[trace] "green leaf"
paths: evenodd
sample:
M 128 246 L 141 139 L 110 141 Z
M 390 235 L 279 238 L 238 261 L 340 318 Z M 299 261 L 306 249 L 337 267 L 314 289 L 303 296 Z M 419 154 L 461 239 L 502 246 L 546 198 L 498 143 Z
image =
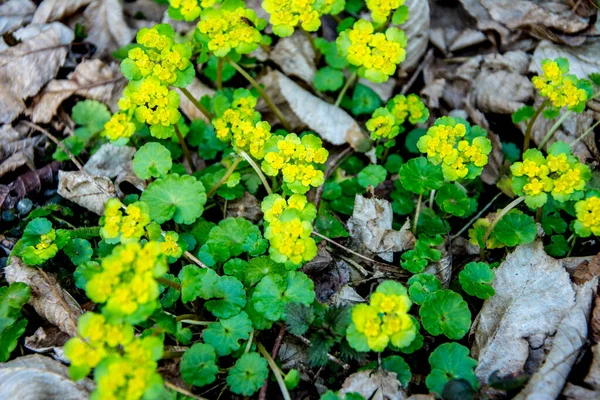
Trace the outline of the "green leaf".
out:
M 0 318 L 18 318 L 20 315 L 20 310 L 23 305 L 29 301 L 31 294 L 31 290 L 27 284 L 20 282 L 15 282 L 7 286 L 0 287 Z
M 222 318 L 229 318 L 237 314 L 243 309 L 246 304 L 246 294 L 244 290 L 243 285 L 238 279 L 230 276 L 224 276 L 219 278 L 217 282 L 213 284 L 212 289 L 211 298 L 216 298 L 220 300 L 211 300 L 206 302 L 205 306 L 215 317 Z
M 326 210 L 321 206 L 315 223 L 315 230 L 329 238 L 349 237 L 349 233 L 346 228 L 344 224 L 334 215 L 330 211 Z
M 412 376 L 409 365 L 405 361 L 401 356 L 393 355 L 382 359 L 382 367 L 386 370 L 396 373 L 398 381 L 400 381 L 403 387 L 407 387 L 412 378 Z
M 409 11 L 408 7 L 403 5 L 398 8 L 393 14 L 392 19 L 392 24 L 396 25 L 400 25 L 405 23 L 408 19 L 409 15 Z
M 546 235 L 551 235 L 552 233 L 556 233 L 561 234 L 566 232 L 567 228 L 567 223 L 561 216 L 559 212 L 554 212 L 547 214 L 543 215 L 541 223 L 543 228 Z
M 571 247 L 567 240 L 564 236 L 560 235 L 552 235 L 551 238 L 551 243 L 544 247 L 545 251 L 550 255 L 554 257 L 565 257 L 568 253 Z
M 245 396 L 250 396 L 255 393 L 261 388 L 268 376 L 269 372 L 266 360 L 257 353 L 245 353 L 236 362 L 234 366 L 229 372 L 226 380 L 230 388 L 233 393 Z
M 422 194 L 428 191 L 439 189 L 443 184 L 444 180 L 442 170 L 440 166 L 436 166 L 431 163 L 424 157 L 418 157 L 410 160 L 401 167 L 399 172 L 400 180 L 405 189 L 417 194 Z
M 18 339 L 23 335 L 26 329 L 27 323 L 27 319 L 20 319 L 0 331 L 0 362 L 4 362 L 8 360 L 12 352 L 16 347 L 18 343 Z
M 595 85 L 600 86 L 600 73 L 592 73 L 588 75 L 588 77 Z
M 442 285 L 440 281 L 433 275 L 428 273 L 420 273 L 415 275 L 414 275 L 409 279 L 407 283 L 409 287 L 408 289 L 409 297 L 415 304 L 422 305 L 423 303 L 430 294 L 438 290 L 442 290 Z
M 417 144 L 419 140 L 422 136 L 426 134 L 427 130 L 422 128 L 415 128 L 406 135 L 405 146 L 408 151 L 414 154 L 421 154 L 419 148 L 418 150 Z
M 132 166 L 135 173 L 139 178 L 145 180 L 151 177 L 160 178 L 167 175 L 172 166 L 171 154 L 169 150 L 160 144 L 155 142 L 149 142 L 139 148 L 135 154 L 132 162 Z
M 212 160 L 216 158 L 217 154 L 227 148 L 227 144 L 217 138 L 212 124 L 208 124 L 202 120 L 196 119 L 191 122 L 190 127 L 190 131 L 186 139 L 191 146 L 198 146 L 198 153 L 203 159 Z
M 322 367 L 326 365 L 328 360 L 327 354 L 328 354 L 335 343 L 333 337 L 321 331 L 317 331 L 312 333 L 309 339 L 311 343 L 310 347 L 308 349 L 308 364 L 312 367 Z
M 560 109 L 552 108 L 548 108 L 544 110 L 542 114 L 544 118 L 549 119 L 549 120 L 557 118 L 560 114 Z
M 246 253 L 252 257 L 256 257 L 261 255 L 265 253 L 268 248 L 269 244 L 268 240 L 264 239 L 260 232 L 256 233 L 256 232 L 248 235 L 244 241 L 242 245 L 242 251 Z
M 473 400 L 475 396 L 476 392 L 468 381 L 464 379 L 452 379 L 448 381 L 444 387 L 442 394 L 442 398 L 446 400 Z
M 387 171 L 392 174 L 398 173 L 403 163 L 403 160 L 401 156 L 397 154 L 390 154 L 387 159 L 384 166 Z
M 78 266 L 91 260 L 93 254 L 93 250 L 90 243 L 84 239 L 76 238 L 70 240 L 63 250 L 75 265 Z
M 281 319 L 286 303 L 294 302 L 309 305 L 313 302 L 315 297 L 313 281 L 301 272 L 295 271 L 291 271 L 283 278 L 276 276 L 265 276 L 258 284 L 252 298 L 255 309 L 267 319 L 273 321 L 277 321 Z
M 517 145 L 511 142 L 502 142 L 502 151 L 505 158 L 506 159 L 511 163 L 513 163 L 519 160 L 521 156 L 521 152 Z
M 325 39 L 317 37 L 315 40 L 315 44 L 321 53 L 324 55 L 326 63 L 331 67 L 337 69 L 342 69 L 348 66 L 348 62 L 345 57 L 341 56 L 338 52 L 338 50 L 335 42 L 329 42 Z
M 386 169 L 380 165 L 369 165 L 360 172 L 357 177 L 359 184 L 364 188 L 366 188 L 371 185 L 371 186 L 376 187 L 386 179 L 387 173 Z
M 71 136 L 61 141 L 61 142 L 72 155 L 78 156 L 84 148 L 85 144 L 79 137 L 75 136 Z M 56 160 L 61 162 L 70 160 L 70 158 L 67 154 L 61 147 L 62 146 L 58 146 L 52 156 Z
M 435 202 L 444 211 L 454 216 L 463 217 L 470 211 L 470 200 L 465 191 L 454 184 L 450 183 L 442 186 L 436 194 Z
M 102 272 L 99 262 L 90 261 L 85 263 L 78 265 L 76 269 L 73 274 L 73 276 L 75 279 L 75 286 L 84 291 L 88 281 L 97 273 Z
M 447 382 L 453 379 L 464 379 L 468 381 L 473 388 L 478 389 L 478 380 L 473 370 L 477 364 L 475 360 L 469 357 L 469 349 L 457 343 L 444 343 L 437 347 L 429 356 L 429 362 L 432 368 L 431 372 L 426 379 L 426 386 L 430 391 L 441 395 Z
M 400 215 L 407 215 L 412 213 L 415 209 L 414 194 L 403 187 L 399 179 L 394 182 L 394 190 L 391 194 L 392 204 L 392 208 L 394 212 Z
M 241 311 L 239 314 L 227 319 L 221 319 L 217 322 L 211 324 L 203 331 L 203 340 L 214 348 L 218 356 L 226 356 L 239 349 L 241 345 L 239 340 L 247 340 L 252 330 L 252 324 L 248 316 L 245 312 Z
M 210 79 L 211 81 L 216 82 L 217 78 L 217 72 L 218 58 L 211 55 L 209 58 L 202 71 L 206 77 Z M 236 72 L 235 68 L 231 66 L 228 62 L 224 62 L 222 70 L 222 83 L 226 82 L 233 78 Z
M 182 302 L 186 303 L 194 300 L 199 297 L 203 299 L 208 299 L 212 297 L 214 284 L 219 280 L 219 276 L 213 270 L 206 268 L 202 269 L 194 265 L 186 265 L 180 270 L 178 277 L 181 282 L 181 296 Z
M 334 200 L 338 198 L 342 195 L 342 189 L 339 183 L 333 181 L 329 181 L 325 183 L 322 198 L 326 200 Z
M 284 381 L 285 385 L 288 390 L 292 390 L 296 388 L 298 385 L 300 381 L 300 374 L 298 370 L 296 369 L 290 369 L 286 375 L 285 374 Z
M 464 291 L 468 294 L 485 300 L 495 294 L 494 288 L 490 285 L 494 279 L 494 273 L 488 264 L 483 262 L 472 262 L 467 264 L 459 274 L 459 281 Z
M 355 115 L 361 115 L 370 114 L 374 112 L 377 108 L 381 106 L 382 102 L 379 96 L 373 90 L 366 86 L 361 84 L 356 84 L 353 94 L 352 99 L 352 113 Z
M 535 114 L 535 110 L 533 107 L 529 106 L 524 106 L 515 111 L 512 115 L 512 122 L 515 124 L 526 121 L 527 120 L 531 118 Z
M 511 247 L 521 244 L 525 244 L 533 242 L 537 234 L 537 226 L 533 218 L 527 215 L 515 212 L 511 212 L 504 216 L 502 218 L 497 224 L 494 230 L 494 234 L 499 242 Z
M 335 91 L 341 88 L 344 82 L 344 75 L 341 70 L 328 67 L 323 67 L 316 72 L 313 81 L 314 85 L 317 90 L 321 92 L 330 91 Z
M 216 355 L 213 347 L 207 344 L 200 343 L 196 343 L 183 354 L 180 365 L 180 371 L 182 379 L 189 385 L 200 386 L 204 386 L 215 381 L 218 370 L 218 366 L 216 364 Z
M 163 178 L 158 179 L 151 183 L 142 194 L 141 200 L 149 206 L 151 219 L 161 224 L 171 219 L 180 224 L 191 224 L 202 215 L 206 201 L 206 196 L 204 186 L 192 176 L 180 176 L 177 174 L 171 174 Z
M 265 276 L 279 276 L 283 277 L 287 272 L 284 264 L 276 263 L 270 257 L 264 256 L 252 258 L 248 263 L 245 275 L 245 282 L 248 287 L 254 286 L 257 283 Z
M 355 175 L 357 174 L 364 168 L 365 164 L 360 158 L 354 155 L 352 155 L 345 161 L 341 164 L 340 168 L 345 171 L 350 175 Z
M 105 105 L 95 100 L 85 100 L 77 103 L 72 110 L 72 118 L 76 124 L 85 126 L 94 134 L 103 130 L 105 124 L 111 117 L 111 113 Z
M 289 332 L 295 335 L 304 335 L 315 318 L 315 315 L 312 307 L 299 303 L 291 302 L 286 304 L 284 318 Z
M 245 240 L 252 235 L 256 238 L 262 238 L 259 228 L 244 218 L 235 218 L 231 217 L 220 221 L 218 225 L 212 228 L 203 249 L 209 253 L 219 262 L 223 262 L 232 257 L 236 257 L 246 250 L 251 250 L 254 248 Z
M 450 290 L 438 290 L 427 297 L 419 311 L 423 327 L 431 334 L 435 336 L 442 334 L 451 339 L 457 340 L 462 338 L 469 330 L 471 323 L 471 314 L 467 304 L 459 294 Z

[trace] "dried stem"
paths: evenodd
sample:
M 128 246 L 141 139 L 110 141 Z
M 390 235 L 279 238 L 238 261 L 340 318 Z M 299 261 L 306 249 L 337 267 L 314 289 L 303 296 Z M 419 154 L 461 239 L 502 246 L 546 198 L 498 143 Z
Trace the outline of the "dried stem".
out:
M 224 59 L 223 57 L 218 57 L 217 60 L 216 78 L 216 82 L 217 90 L 222 90 L 223 88 L 223 78 L 222 80 L 223 75 Z
M 183 151 L 184 157 L 185 160 L 188 167 L 187 170 L 189 174 L 193 173 L 195 168 L 192 160 L 190 151 L 176 123 L 174 127 L 175 132 L 179 143 Z

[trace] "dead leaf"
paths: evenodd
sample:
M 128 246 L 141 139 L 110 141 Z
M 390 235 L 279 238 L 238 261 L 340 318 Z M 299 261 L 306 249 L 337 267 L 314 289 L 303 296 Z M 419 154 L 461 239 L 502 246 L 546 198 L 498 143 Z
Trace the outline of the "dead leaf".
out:
M 207 118 L 194 105 L 179 89 L 176 89 L 180 95 L 180 108 L 184 115 L 191 120 L 197 119 L 201 119 L 208 122 Z M 215 92 L 213 89 L 205 85 L 198 79 L 194 78 L 193 82 L 186 89 L 193 95 L 195 99 L 200 100 L 204 96 L 213 96 Z
M 26 108 L 23 100 L 38 93 L 41 88 L 54 77 L 64 62 L 68 51 L 67 46 L 62 43 L 59 34 L 55 29 L 49 29 L 13 47 L 8 48 L 0 52 L 0 92 L 3 93 L 0 112 L 0 123 L 10 123 Z
M 560 323 L 575 304 L 575 295 L 568 273 L 564 268 L 560 260 L 556 260 L 545 253 L 541 242 L 537 241 L 531 244 L 518 246 L 495 271 L 496 276 L 493 284 L 496 294 L 485 302 L 471 329 L 474 339 L 472 355 L 479 360 L 475 372 L 481 382 L 487 382 L 488 377 L 496 370 L 501 377 L 522 371 L 530 353 L 529 345 L 526 339 L 536 335 L 541 338 L 554 334 Z
M 407 21 L 399 27 L 406 33 L 408 41 L 406 49 L 406 59 L 400 65 L 399 75 L 406 75 L 406 72 L 412 69 L 418 65 L 419 61 L 427 49 L 429 42 L 430 14 L 429 2 L 426 0 L 407 0 L 403 3 L 409 10 L 409 16 Z
M 135 148 L 128 146 L 116 146 L 110 143 L 107 143 L 103 145 L 92 155 L 84 166 L 85 170 L 92 175 L 114 178 L 121 172 L 125 165 L 131 161 L 136 151 Z
M 77 95 L 102 102 L 108 105 L 113 112 L 118 110 L 117 102 L 127 82 L 121 73 L 118 64 L 106 64 L 100 60 L 86 60 L 79 64 L 66 80 L 51 80 L 39 95 L 34 98 L 32 104 L 26 111 L 35 123 L 48 123 L 53 118 L 62 102 L 73 95 Z
M 531 67 L 531 70 L 536 73 L 541 73 L 541 61 L 546 58 L 553 59 L 563 57 L 569 59 L 570 69 L 570 73 L 574 74 L 580 78 L 584 78 L 593 73 L 597 73 L 600 69 L 600 60 L 597 55 L 600 54 L 600 41 L 589 41 L 582 45 L 577 47 L 572 47 L 555 44 L 549 41 L 541 41 L 534 51 Z
M 146 189 L 146 184 L 144 180 L 140 179 L 134 172 L 132 168 L 132 163 L 128 162 L 122 169 L 122 170 L 116 178 L 114 183 L 118 197 L 122 198 L 129 194 L 133 194 L 134 193 L 138 194 Z
M 351 375 L 346 378 L 339 392 L 339 396 L 344 396 L 348 393 L 360 393 L 365 399 L 376 400 L 402 400 L 406 399 L 406 393 L 401 389 L 401 385 L 397 378 L 396 373 L 383 370 L 374 371 L 368 370 L 358 372 Z
M 11 256 L 10 262 L 5 269 L 5 277 L 8 283 L 19 282 L 26 283 L 31 289 L 32 294 L 29 303 L 41 317 L 71 336 L 77 335 L 77 327 L 76 322 L 78 318 L 83 312 L 81 308 L 77 302 L 66 290 L 62 289 L 56 278 L 40 269 L 27 266 L 16 256 Z
M 6 159 L 0 162 L 0 177 L 8 173 L 16 170 L 26 164 L 30 169 L 35 169 L 33 147 L 28 147 L 10 156 Z
M 348 285 L 344 285 L 341 289 L 330 298 L 330 303 L 334 305 L 339 305 L 346 306 L 344 305 L 352 306 L 356 304 L 363 303 L 365 302 L 365 299 L 357 293 L 355 289 Z
M 532 376 L 527 385 L 514 399 L 519 400 L 552 400 L 558 398 L 574 363 L 586 342 L 588 330 L 587 328 L 592 299 L 598 283 L 597 278 L 587 282 L 578 289 L 574 306 L 560 323 L 552 344 L 552 348 L 547 355 L 544 363 L 538 371 Z
M 103 215 L 105 204 L 109 198 L 114 197 L 115 193 L 115 189 L 113 184 L 108 178 L 97 176 L 84 175 L 81 171 L 59 171 L 58 177 L 59 179 L 58 194 L 66 199 L 71 201 L 99 215 Z
M 43 400 L 59 399 L 64 400 L 87 400 L 95 384 L 87 377 L 74 383 L 69 377 L 68 368 L 61 363 L 44 356 L 36 354 L 20 357 L 5 363 L 0 363 L 0 396 L 4 399 Z
M 86 9 L 84 13 L 88 36 L 86 40 L 94 43 L 100 53 L 106 53 L 111 52 L 131 42 L 135 35 L 134 31 L 130 29 L 125 20 L 122 3 L 118 0 L 95 0 Z
M 298 29 L 293 35 L 280 39 L 269 54 L 271 60 L 281 67 L 284 73 L 289 76 L 296 76 L 303 80 L 312 86 L 314 76 L 316 72 L 316 68 L 314 62 L 315 54 L 313 49 L 305 34 Z
M 399 231 L 392 229 L 393 214 L 390 202 L 384 199 L 372 198 L 367 198 L 360 195 L 356 195 L 353 213 L 352 217 L 348 220 L 347 225 L 350 235 L 360 246 L 365 248 L 372 253 L 376 254 L 383 259 L 390 262 L 393 261 L 393 253 L 404 251 L 412 247 L 415 239 L 410 229 L 410 225 L 408 219 Z
M 13 142 L 22 139 L 25 135 L 17 130 L 9 124 L 5 124 L 5 125 L 0 126 L 0 142 L 4 143 Z
M 320 271 L 316 274 L 310 275 L 309 276 L 314 282 L 314 289 L 317 300 L 321 302 L 327 302 L 336 294 L 350 281 L 350 269 L 348 264 L 345 261 L 341 260 L 336 262 L 326 269 Z
M 36 5 L 30 0 L 9 0 L 0 6 L 0 35 L 17 29 L 27 23 L 31 22 L 33 15 L 36 10 Z
M 33 17 L 33 24 L 41 24 L 49 22 L 61 20 L 73 14 L 83 7 L 88 5 L 93 0 L 44 0 L 38 7 Z
M 33 335 L 26 337 L 24 341 L 24 347 L 34 352 L 42 354 L 48 354 L 52 357 L 62 362 L 68 363 L 69 361 L 65 356 L 63 346 L 69 340 L 70 336 L 62 331 L 54 325 L 49 325 L 46 327 L 40 327 L 35 331 Z
M 367 151 L 371 145 L 369 138 L 364 134 L 356 121 L 342 109 L 324 101 L 305 90 L 279 71 L 274 70 L 262 77 L 261 81 L 265 86 L 267 92 L 276 103 L 288 105 L 295 118 L 300 121 L 301 125 L 305 125 L 318 134 L 325 140 L 335 145 L 349 143 L 356 151 Z M 263 103 L 261 109 L 266 110 Z
M 321 245 L 318 249 L 317 256 L 308 262 L 303 266 L 302 271 L 307 274 L 317 273 L 332 265 L 334 261 L 332 256 L 326 248 Z
M 227 208 L 227 217 L 231 217 L 238 218 L 242 217 L 256 223 L 262 218 L 263 214 L 258 199 L 253 195 L 248 192 L 244 192 L 244 195 L 240 198 L 235 200 L 228 203 Z
M 590 336 L 592 340 L 596 343 L 600 343 L 600 299 L 596 297 L 594 302 L 594 306 L 591 318 L 590 326 L 591 332 Z
M 572 274 L 572 279 L 574 283 L 580 285 L 596 277 L 600 276 L 600 252 L 590 260 L 586 260 L 580 263 L 575 269 Z
M 381 99 L 383 102 L 387 102 L 391 98 L 394 93 L 395 88 L 397 83 L 397 80 L 393 78 L 389 78 L 386 82 L 382 83 L 375 83 L 365 78 L 359 78 L 358 83 L 368 87 L 374 91 Z

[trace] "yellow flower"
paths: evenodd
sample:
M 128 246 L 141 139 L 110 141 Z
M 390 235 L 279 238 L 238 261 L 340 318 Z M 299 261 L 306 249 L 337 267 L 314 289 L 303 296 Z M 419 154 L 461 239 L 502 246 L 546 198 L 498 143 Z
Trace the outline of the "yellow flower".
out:
M 104 215 L 101 219 L 100 224 L 101 226 L 100 233 L 103 238 L 115 242 L 110 239 L 118 239 L 123 243 L 130 241 L 138 241 L 145 233 L 144 229 L 150 222 L 149 210 L 147 205 L 142 202 L 132 203 L 125 208 L 125 215 L 123 215 L 122 209 L 123 205 L 118 199 L 112 198 L 107 201 Z
M 404 4 L 404 0 L 366 0 L 367 9 L 371 10 L 371 14 L 374 21 L 380 24 L 386 23 L 392 12 Z
M 575 223 L 575 230 L 577 234 L 583 237 L 587 237 L 592 234 L 600 237 L 600 197 L 597 197 L 597 193 L 593 195 L 584 200 L 578 201 L 575 206 L 576 215 L 577 219 Z
M 546 59 L 542 61 L 542 75 L 536 76 L 532 78 L 532 82 L 535 88 L 539 90 L 541 95 L 547 98 L 553 107 L 559 109 L 566 106 L 573 111 L 579 112 L 583 111 L 586 101 L 590 98 L 592 91 L 591 84 L 586 79 L 579 79 L 574 75 L 569 75 L 569 64 L 567 59 L 559 58 L 555 60 Z
M 128 114 L 120 112 L 116 112 L 118 113 L 113 114 L 111 118 L 104 126 L 104 130 L 102 134 L 110 140 L 114 142 L 115 141 L 122 138 L 129 139 L 135 132 L 135 125 Z
M 312 32 L 317 31 L 321 24 L 320 19 L 320 14 L 315 5 L 316 0 L 263 0 L 262 7 L 265 11 L 270 14 L 270 18 L 269 22 L 273 25 L 273 32 L 280 37 L 285 37 L 292 34 L 296 26 L 300 25 L 305 31 Z

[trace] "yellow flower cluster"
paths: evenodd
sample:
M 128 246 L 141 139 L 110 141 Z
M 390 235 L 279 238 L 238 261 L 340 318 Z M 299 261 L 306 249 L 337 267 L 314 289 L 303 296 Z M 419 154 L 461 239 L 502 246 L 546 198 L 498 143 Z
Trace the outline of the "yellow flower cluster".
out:
M 387 22 L 392 12 L 404 4 L 405 0 L 366 0 L 367 7 L 371 12 L 371 14 L 373 21 L 379 24 L 383 24 Z
M 273 25 L 273 32 L 280 37 L 290 36 L 293 32 L 295 27 L 300 25 L 304 31 L 313 32 L 318 30 L 321 24 L 320 18 L 320 14 L 316 6 L 316 0 L 263 0 L 262 7 L 265 11 L 270 14 L 270 18 L 269 22 Z
M 481 174 L 483 168 L 488 162 L 488 155 L 492 149 L 490 140 L 486 137 L 488 132 L 477 126 L 471 127 L 466 121 L 449 117 L 442 117 L 437 120 L 419 140 L 417 146 L 421 152 L 426 154 L 429 160 L 436 165 L 441 165 L 445 180 L 453 181 L 463 179 L 472 179 Z
M 349 63 L 355 66 L 359 67 L 358 72 L 359 76 L 364 77 L 374 82 L 381 83 L 386 81 L 390 76 L 394 74 L 397 65 L 405 59 L 406 55 L 405 49 L 407 42 L 406 36 L 403 31 L 396 28 L 389 28 L 385 33 L 375 32 L 372 23 L 361 19 L 356 22 L 352 29 L 348 29 L 341 33 L 336 41 L 339 50 L 342 56 L 346 57 Z
M 265 146 L 265 155 L 262 164 L 262 168 L 265 173 L 270 176 L 277 176 L 281 171 L 284 181 L 290 190 L 295 193 L 306 193 L 310 188 L 310 186 L 317 187 L 324 183 L 324 176 L 323 172 L 315 168 L 314 164 L 324 164 L 328 156 L 328 151 L 322 147 L 322 140 L 313 134 L 306 134 L 300 139 L 295 133 L 291 133 L 283 137 L 279 136 L 275 136 L 270 139 Z
M 269 252 L 272 259 L 277 262 L 284 263 L 291 263 L 294 267 L 310 260 L 316 256 L 317 248 L 315 243 L 311 236 L 312 230 L 312 222 L 316 216 L 316 210 L 313 204 L 308 202 L 305 196 L 297 194 L 290 196 L 287 200 L 278 194 L 274 194 L 266 197 L 261 204 L 266 224 L 265 236 L 270 242 Z
M 371 132 L 371 138 L 374 140 L 385 139 L 390 140 L 405 130 L 403 125 L 407 119 L 412 124 L 422 123 L 426 121 L 429 116 L 429 112 L 420 97 L 414 94 L 409 94 L 408 96 L 398 95 L 391 99 L 385 108 L 381 107 L 376 109 L 371 118 L 366 124 L 367 129 Z M 387 145 L 394 146 L 395 142 L 391 142 Z
M 132 121 L 130 117 L 126 114 L 122 112 L 118 112 L 113 114 L 110 120 L 105 124 L 103 134 L 105 136 L 110 140 L 114 142 L 122 138 L 128 139 L 134 134 L 136 130 L 135 125 Z
M 538 149 L 529 149 L 524 153 L 522 162 L 516 162 L 511 166 L 513 190 L 516 194 L 526 196 L 526 204 L 532 208 L 541 207 L 547 200 L 547 194 L 551 194 L 554 199 L 561 202 L 580 199 L 583 195 L 586 183 L 591 177 L 590 168 L 579 162 L 571 153 L 569 146 L 562 142 L 556 142 L 549 148 L 549 154 L 545 157 Z
M 232 146 L 237 149 L 250 153 L 254 158 L 259 160 L 264 157 L 264 148 L 265 144 L 271 137 L 270 126 L 268 122 L 260 121 L 260 114 L 253 109 L 256 107 L 257 99 L 244 89 L 238 89 L 234 94 L 234 98 L 229 108 L 224 111 L 222 115 L 212 120 L 217 138 L 223 141 L 231 141 Z
M 408 313 L 411 303 L 406 290 L 400 283 L 393 281 L 383 281 L 371 296 L 369 304 L 360 304 L 353 307 L 351 312 L 352 322 L 347 331 L 347 338 L 350 345 L 359 351 L 368 351 L 383 352 L 390 342 L 394 346 L 400 348 L 408 346 L 416 338 L 417 326 Z
M 247 54 L 257 49 L 262 39 L 260 29 L 264 28 L 266 22 L 258 17 L 253 9 L 236 6 L 229 7 L 230 3 L 226 3 L 219 9 L 209 8 L 202 11 L 201 19 L 197 26 L 196 40 L 207 45 L 208 50 L 218 57 L 225 57 L 231 50 L 235 50 L 239 54 Z
M 591 235 L 600 236 L 600 197 L 598 197 L 598 193 L 593 193 L 593 195 L 584 200 L 578 201 L 575 205 L 575 210 L 577 219 L 574 226 L 577 234 L 582 237 L 587 237 Z
M 117 198 L 112 198 L 107 201 L 104 214 L 100 221 L 101 228 L 100 231 L 101 237 L 109 242 L 114 243 L 120 240 L 123 243 L 131 241 L 138 241 L 144 234 L 144 228 L 150 223 L 149 210 L 147 205 L 142 202 L 136 202 L 128 205 L 125 210 L 125 216 L 122 211 L 123 205 Z
M 575 75 L 569 74 L 569 64 L 567 59 L 563 58 L 553 60 L 546 59 L 542 61 L 542 75 L 536 76 L 532 78 L 532 82 L 535 88 L 539 90 L 541 95 L 549 100 L 554 108 L 560 109 L 566 106 L 573 111 L 581 112 L 585 106 L 585 102 L 591 97 L 592 89 L 590 82 L 583 79 L 578 79 Z
M 104 312 L 109 315 L 127 318 L 132 322 L 141 320 L 155 309 L 159 292 L 159 286 L 154 278 L 162 276 L 167 270 L 165 258 L 161 253 L 160 244 L 156 242 L 149 242 L 142 246 L 136 242 L 116 246 L 111 254 L 103 259 L 101 265 L 101 270 L 93 275 L 86 285 L 86 293 L 90 299 L 96 303 L 105 303 Z
M 162 379 L 157 372 L 157 361 L 162 355 L 162 343 L 157 337 L 149 336 L 143 338 L 135 337 L 133 325 L 125 323 L 117 323 L 109 321 L 102 315 L 89 312 L 78 318 L 78 336 L 70 339 L 65 345 L 65 354 L 71 362 L 70 371 L 71 377 L 76 380 L 88 375 L 92 368 L 96 368 L 94 376 L 97 386 L 90 399 L 112 399 L 135 400 L 142 398 L 144 394 L 151 384 L 162 383 Z
M 169 258 L 173 258 L 178 259 L 183 254 L 184 250 L 178 243 L 179 239 L 179 235 L 175 232 L 171 231 L 165 232 L 165 234 L 160 243 L 160 252 Z
M 168 12 L 170 17 L 177 20 L 193 21 L 199 17 L 201 12 L 205 8 L 212 7 L 218 2 L 215 0 L 169 0 L 169 4 L 170 6 Z

